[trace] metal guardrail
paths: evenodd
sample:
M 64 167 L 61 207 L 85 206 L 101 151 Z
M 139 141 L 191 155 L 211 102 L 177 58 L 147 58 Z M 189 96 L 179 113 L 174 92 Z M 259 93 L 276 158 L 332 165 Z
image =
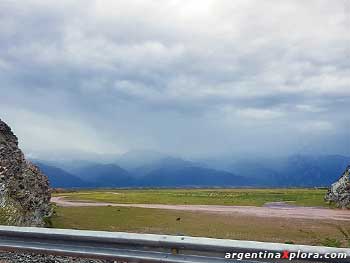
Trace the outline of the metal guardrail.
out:
M 178 236 L 124 233 L 118 232 L 88 231 L 60 229 L 53 229 L 26 227 L 0 226 L 0 250 L 40 253 L 48 254 L 116 260 L 127 262 L 201 263 L 209 263 L 228 262 L 232 263 L 243 262 L 257 262 L 257 260 L 248 261 L 241 260 L 225 259 L 225 253 L 230 252 L 281 252 L 286 250 L 292 252 L 299 252 L 297 251 L 316 253 L 323 255 L 327 253 L 347 253 L 347 259 L 327 260 L 316 262 L 350 262 L 350 249 L 346 249 L 283 244 L 248 241 L 244 241 Z M 276 260 L 261 260 L 258 262 L 276 262 Z

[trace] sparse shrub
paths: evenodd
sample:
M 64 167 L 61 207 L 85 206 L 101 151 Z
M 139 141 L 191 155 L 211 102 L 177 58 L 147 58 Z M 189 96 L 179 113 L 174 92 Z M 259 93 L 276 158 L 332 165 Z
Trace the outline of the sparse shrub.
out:
M 332 247 L 339 247 L 341 246 L 341 242 L 339 240 L 331 238 L 327 238 L 323 240 L 322 243 L 323 246 Z

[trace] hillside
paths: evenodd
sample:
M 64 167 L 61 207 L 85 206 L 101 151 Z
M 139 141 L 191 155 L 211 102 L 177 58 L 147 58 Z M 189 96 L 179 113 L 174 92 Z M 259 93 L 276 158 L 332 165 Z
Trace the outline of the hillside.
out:
M 32 163 L 25 159 L 23 152 L 19 149 L 18 139 L 9 126 L 0 119 L 0 208 L 0 224 L 5 225 L 34 226 L 45 226 L 47 218 L 51 216 L 52 211 L 50 203 L 51 194 L 49 190 L 49 182 L 47 177 Z
M 130 173 L 117 165 L 113 164 L 93 164 L 95 165 L 90 165 L 82 167 L 76 170 L 76 175 L 81 179 L 88 183 L 93 187 L 125 187 L 134 185 L 134 179 Z
M 64 188 L 83 187 L 88 187 L 89 185 L 87 182 L 72 174 L 62 169 L 49 165 L 41 163 L 36 163 L 36 164 L 48 177 L 50 182 L 50 186 L 52 187 L 59 188 Z

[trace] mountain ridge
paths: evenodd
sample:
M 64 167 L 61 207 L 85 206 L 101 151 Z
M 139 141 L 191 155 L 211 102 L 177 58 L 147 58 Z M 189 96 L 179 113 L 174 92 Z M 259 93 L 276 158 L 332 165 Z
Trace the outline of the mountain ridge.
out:
M 103 164 L 90 161 L 80 162 L 80 167 L 75 167 L 74 172 L 67 172 L 70 174 L 84 181 L 84 185 L 78 187 L 161 187 L 165 186 L 172 187 L 198 187 L 202 186 L 241 187 L 241 186 L 252 187 L 326 187 L 334 181 L 350 161 L 350 157 L 339 155 L 323 155 L 315 156 L 298 154 L 285 157 L 276 158 L 248 159 L 235 159 L 223 161 L 221 165 L 212 165 L 209 161 L 203 162 L 197 160 L 191 161 L 180 158 L 167 155 L 159 155 L 159 159 L 153 158 L 139 161 L 143 166 L 136 167 L 137 163 L 130 169 L 126 169 L 116 163 L 107 164 Z M 51 176 L 57 180 L 57 174 Z M 63 167 L 57 167 L 66 171 Z M 203 180 L 198 180 L 200 176 Z M 50 178 L 50 172 L 47 173 Z

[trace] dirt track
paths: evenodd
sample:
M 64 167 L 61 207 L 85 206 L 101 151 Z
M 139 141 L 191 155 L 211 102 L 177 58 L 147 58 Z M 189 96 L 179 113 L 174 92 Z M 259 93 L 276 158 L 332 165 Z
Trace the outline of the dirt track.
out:
M 62 207 L 101 207 L 105 206 L 128 207 L 159 209 L 187 211 L 200 212 L 243 215 L 247 215 L 261 217 L 297 218 L 302 219 L 322 219 L 346 221 L 350 221 L 350 210 L 344 210 L 313 207 L 305 207 L 289 206 L 279 202 L 274 203 L 270 203 L 263 207 L 247 206 L 230 206 L 208 205 L 175 205 L 153 204 L 122 204 L 98 202 L 70 201 L 65 199 L 65 197 L 52 197 L 51 201 Z

